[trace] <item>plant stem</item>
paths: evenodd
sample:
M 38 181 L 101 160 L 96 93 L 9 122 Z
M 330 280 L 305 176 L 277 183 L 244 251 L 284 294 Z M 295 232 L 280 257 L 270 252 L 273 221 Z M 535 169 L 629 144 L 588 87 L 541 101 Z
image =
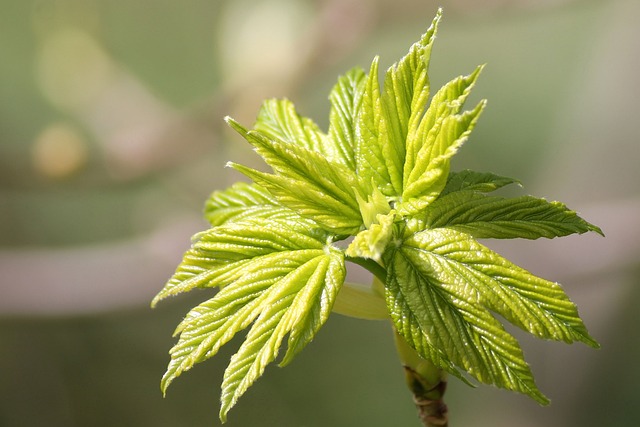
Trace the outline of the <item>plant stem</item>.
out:
M 387 277 L 387 273 L 384 267 L 372 259 L 358 257 L 354 257 L 346 255 L 345 258 L 348 261 L 361 266 L 366 269 L 374 275 L 376 280 L 378 280 L 382 283 L 386 282 Z
M 448 427 L 448 409 L 443 399 L 446 388 L 446 372 L 435 366 L 432 362 L 421 357 L 394 328 L 395 341 L 397 350 L 405 371 L 405 377 L 408 387 L 412 391 L 419 418 L 425 427 Z

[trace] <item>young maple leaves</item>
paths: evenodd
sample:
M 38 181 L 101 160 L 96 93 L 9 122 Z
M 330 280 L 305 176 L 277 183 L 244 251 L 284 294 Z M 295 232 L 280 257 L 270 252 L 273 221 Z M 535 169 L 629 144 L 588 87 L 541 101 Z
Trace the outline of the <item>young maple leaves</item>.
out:
M 230 408 L 276 357 L 286 338 L 286 351 L 279 365 L 287 365 L 313 338 L 328 317 L 342 288 L 350 301 L 348 310 L 358 315 L 359 296 L 363 305 L 376 304 L 376 295 L 345 286 L 346 260 L 366 266 L 383 284 L 387 316 L 401 336 L 424 358 L 466 381 L 465 372 L 480 381 L 524 393 L 544 404 L 548 400 L 537 388 L 517 341 L 504 329 L 493 313 L 538 337 L 569 342 L 581 341 L 596 348 L 574 306 L 558 284 L 536 277 L 477 242 L 476 238 L 550 238 L 599 230 L 559 203 L 528 196 L 506 198 L 488 194 L 517 181 L 489 173 L 449 171 L 449 161 L 467 138 L 484 107 L 485 101 L 463 112 L 464 103 L 483 68 L 449 82 L 430 98 L 428 70 L 431 50 L 441 15 L 440 10 L 426 34 L 412 46 L 408 54 L 387 70 L 381 91 L 378 79 L 378 59 L 374 59 L 368 74 L 358 67 L 341 76 L 330 94 L 331 110 L 328 134 L 308 118 L 300 117 L 289 100 L 266 100 L 251 131 L 229 118 L 227 122 L 254 147 L 274 172 L 269 174 L 234 163 L 230 165 L 252 179 L 253 184 L 239 183 L 226 190 L 212 193 L 204 213 L 213 228 L 196 235 L 178 270 L 152 302 L 195 288 L 220 288 L 218 293 L 189 312 L 176 330 L 180 340 L 171 350 L 171 361 L 162 381 L 163 392 L 175 378 L 195 364 L 215 355 L 237 332 L 250 328 L 245 340 L 231 360 L 223 378 L 220 417 L 224 421 Z M 335 243 L 352 236 L 353 240 L 345 250 Z M 379 317 L 381 302 L 373 312 L 362 317 Z

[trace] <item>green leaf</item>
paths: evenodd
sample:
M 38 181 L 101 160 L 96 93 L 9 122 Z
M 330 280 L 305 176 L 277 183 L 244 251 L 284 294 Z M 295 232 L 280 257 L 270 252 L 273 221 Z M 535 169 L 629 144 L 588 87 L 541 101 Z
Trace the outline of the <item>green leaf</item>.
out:
M 395 195 L 401 195 L 403 191 L 403 172 L 406 153 L 412 153 L 416 148 L 413 143 L 413 135 L 417 130 L 429 97 L 429 88 L 428 69 L 431 51 L 441 16 L 441 11 L 439 10 L 430 27 L 420 40 L 411 47 L 408 54 L 388 69 L 384 80 L 381 98 L 381 116 L 384 122 L 384 131 L 379 134 L 381 146 Z
M 484 66 L 478 66 L 474 72 L 467 76 L 460 76 L 450 81 L 438 91 L 431 101 L 429 107 L 423 117 L 420 117 L 419 125 L 414 127 L 414 131 L 410 136 L 409 142 L 412 149 L 407 151 L 406 160 L 404 166 L 404 187 L 408 186 L 412 180 L 415 180 L 415 176 L 412 176 L 419 156 L 425 157 L 425 151 L 427 154 L 434 149 L 432 145 L 435 135 L 440 131 L 440 127 L 444 119 L 450 116 L 458 114 L 462 109 L 467 98 L 475 84 Z
M 378 215 L 376 223 L 372 224 L 369 228 L 358 233 L 345 252 L 346 256 L 354 257 L 369 258 L 379 262 L 383 254 L 393 236 L 394 228 L 395 211 L 385 215 Z
M 177 329 L 180 339 L 171 351 L 171 361 L 162 382 L 163 392 L 176 377 L 196 364 L 211 357 L 237 333 L 255 322 L 242 346 L 229 365 L 223 383 L 221 419 L 225 418 L 227 412 L 244 392 L 262 373 L 266 365 L 275 359 L 283 337 L 288 334 L 288 348 L 282 363 L 289 363 L 296 354 L 311 341 L 328 316 L 345 275 L 344 256 L 341 251 L 326 245 L 324 234 L 309 228 L 309 224 L 284 221 L 259 222 L 247 221 L 214 228 L 193 245 L 195 250 L 207 255 L 210 260 L 226 261 L 226 265 L 215 264 L 208 270 L 198 267 L 210 286 L 222 286 L 221 290 L 215 297 L 191 310 Z
M 517 342 L 490 313 L 497 313 L 508 321 L 540 338 L 571 342 L 580 341 L 594 347 L 599 346 L 589 335 L 577 312 L 576 308 L 558 284 L 540 278 L 513 264 L 477 242 L 468 234 L 445 228 L 421 231 L 406 239 L 387 259 L 388 270 L 387 299 L 391 314 L 398 330 L 417 351 L 444 369 L 460 375 L 451 365 L 458 366 L 480 381 L 527 394 L 542 403 L 546 403 L 546 399 L 537 389 Z
M 264 102 L 259 112 L 254 128 L 270 138 L 305 148 L 308 150 L 330 154 L 326 152 L 327 146 L 326 135 L 322 133 L 316 124 L 310 119 L 299 115 L 292 102 L 286 99 L 271 99 Z
M 394 195 L 388 168 L 383 154 L 381 136 L 384 132 L 384 123 L 380 116 L 380 85 L 378 81 L 378 56 L 371 62 L 371 68 L 364 84 L 361 105 L 356 117 L 355 126 L 356 139 L 355 150 L 356 172 L 358 176 L 365 185 L 372 182 L 374 187 L 379 188 L 382 193 L 388 196 Z
M 270 191 L 277 199 L 281 203 L 305 218 L 311 218 L 328 231 L 340 235 L 350 235 L 358 231 L 362 225 L 362 219 L 358 210 L 346 205 L 316 186 L 307 182 L 286 178 L 281 176 L 264 173 L 241 165 L 230 163 L 233 167 Z
M 389 273 L 387 299 L 393 321 L 398 331 L 413 348 L 423 357 L 451 373 L 464 380 L 464 376 L 456 367 L 461 368 L 479 381 L 527 394 L 542 404 L 548 404 L 548 399 L 538 390 L 529 367 L 524 361 L 522 352 L 516 340 L 504 330 L 501 324 L 479 305 L 474 293 L 464 291 L 462 287 L 449 289 L 438 283 L 424 270 L 424 266 L 406 258 L 405 251 L 397 250 L 392 258 Z
M 599 228 L 587 222 L 560 202 L 549 202 L 544 199 L 527 196 L 512 198 L 505 198 L 486 195 L 466 190 L 451 193 L 439 198 L 430 205 L 424 213 L 425 227 L 430 228 L 438 228 L 443 227 L 452 228 L 469 234 L 477 238 L 519 238 L 536 239 L 541 237 L 552 238 L 593 231 L 603 234 Z
M 234 406 L 238 399 L 264 371 L 265 367 L 277 357 L 279 348 L 285 336 L 289 334 L 286 353 L 281 364 L 283 366 L 289 363 L 296 354 L 310 342 L 329 315 L 336 296 L 344 279 L 344 260 L 340 251 L 331 251 L 310 257 L 301 257 L 298 267 L 274 282 L 264 294 L 265 295 L 256 311 L 260 313 L 238 352 L 232 357 L 229 365 L 225 372 L 222 387 L 220 418 L 225 422 L 227 412 Z
M 502 176 L 487 172 L 483 173 L 470 170 L 465 170 L 458 172 L 450 172 L 444 190 L 440 193 L 440 197 L 453 192 L 467 190 L 465 191 L 491 192 L 510 184 L 516 184 L 520 185 L 519 181 L 515 179 Z
M 363 87 L 366 79 L 365 73 L 360 67 L 356 67 L 340 77 L 331 92 L 329 98 L 331 102 L 329 133 L 329 138 L 334 152 L 331 157 L 334 159 L 338 159 L 352 170 L 356 170 L 354 150 L 356 146 L 356 117 L 361 103 Z
M 479 303 L 486 306 L 512 323 L 540 338 L 571 342 L 580 341 L 597 348 L 597 344 L 588 334 L 574 304 L 568 298 L 560 285 L 535 276 L 505 259 L 479 243 L 468 234 L 449 229 L 433 229 L 417 233 L 403 243 L 402 248 L 406 256 L 427 266 L 434 278 L 444 285 L 454 287 L 460 285 L 479 298 Z
M 459 329 L 455 323 L 455 316 L 444 316 L 444 309 L 440 309 L 436 304 L 442 304 L 442 298 L 436 299 L 437 295 L 434 290 L 418 272 L 414 266 L 403 260 L 401 252 L 394 251 L 387 257 L 388 269 L 388 275 L 385 284 L 385 297 L 388 309 L 396 330 L 417 353 L 423 358 L 431 361 L 437 366 L 454 375 L 469 385 L 473 385 L 454 364 L 447 348 L 448 346 L 437 341 L 440 337 L 445 338 L 451 334 L 447 331 L 453 331 L 453 335 Z
M 382 192 L 373 184 L 369 192 L 366 200 L 356 193 L 356 197 L 359 205 L 360 211 L 365 228 L 368 228 L 377 221 L 378 215 L 387 215 L 391 210 L 389 202 Z
M 360 179 L 361 185 L 367 194 L 372 192 L 375 187 L 385 195 L 391 197 L 400 195 L 394 189 L 391 180 L 389 158 L 384 155 L 390 149 L 382 146 L 389 143 L 386 137 L 385 123 L 381 116 L 380 95 L 380 89 L 378 79 L 378 56 L 371 63 L 370 71 L 364 84 L 362 99 L 356 118 L 356 150 L 355 155 L 357 175 Z
M 214 191 L 205 203 L 204 216 L 213 227 L 233 221 L 241 221 L 248 218 L 265 218 L 296 215 L 293 211 L 278 204 L 272 195 L 265 189 L 257 185 L 252 185 L 242 182 L 238 182 L 228 189 L 221 191 Z
M 429 60 L 441 16 L 440 9 L 428 30 L 403 58 L 386 71 L 382 89 L 378 79 L 378 56 L 373 59 L 368 76 L 358 67 L 339 77 L 329 96 L 331 107 L 328 133 L 323 133 L 313 121 L 300 115 L 290 101 L 273 99 L 264 102 L 252 131 L 227 117 L 228 124 L 247 140 L 272 169 L 272 174 L 233 163 L 229 164 L 255 181 L 212 193 L 205 206 L 205 216 L 213 228 L 196 235 L 177 270 L 151 303 L 196 288 L 219 288 L 214 296 L 191 310 L 177 328 L 178 342 L 171 350 L 171 360 L 161 383 L 163 393 L 178 375 L 212 356 L 242 330 L 248 334 L 232 359 L 223 378 L 220 417 L 223 421 L 240 396 L 261 376 L 267 365 L 277 359 L 279 348 L 287 348 L 280 365 L 286 365 L 312 340 L 332 310 L 365 319 L 392 318 L 401 344 L 411 355 L 408 369 L 420 384 L 427 376 L 439 383 L 445 369 L 469 384 L 468 374 L 477 380 L 524 393 L 544 404 L 549 401 L 538 389 L 516 339 L 503 328 L 501 318 L 540 338 L 598 346 L 578 316 L 577 309 L 558 284 L 539 278 L 478 243 L 474 238 L 554 237 L 590 231 L 603 233 L 562 204 L 532 197 L 503 198 L 485 194 L 518 181 L 493 174 L 470 171 L 450 172 L 450 160 L 467 139 L 486 103 L 482 101 L 469 111 L 462 111 L 482 69 L 451 80 L 430 99 Z M 373 287 L 343 286 L 346 260 L 362 266 L 374 275 Z M 346 249 L 335 248 L 331 242 L 354 237 Z
M 486 103 L 482 100 L 473 110 L 454 115 L 446 116 L 436 131 L 430 132 L 427 136 L 427 140 L 418 153 L 415 164 L 410 174 L 402 196 L 402 203 L 396 207 L 399 213 L 406 216 L 417 214 L 428 206 L 444 189 L 449 172 L 450 159 L 467 139 Z
M 240 165 L 229 163 L 236 169 L 243 173 L 268 190 L 280 203 L 305 217 L 312 217 L 317 222 L 333 232 L 340 234 L 349 234 L 357 232 L 362 224 L 362 220 L 356 196 L 357 184 L 355 174 L 344 165 L 330 161 L 317 152 L 310 151 L 302 147 L 270 139 L 258 131 L 248 131 L 229 118 L 230 125 L 255 147 L 257 151 L 273 169 L 276 174 L 268 174 Z
M 152 301 L 153 307 L 161 300 L 197 288 L 208 288 L 225 286 L 243 275 L 243 269 L 250 260 L 273 252 L 288 249 L 321 249 L 330 236 L 313 222 L 297 216 L 292 217 L 273 217 L 267 220 L 263 218 L 248 218 L 209 229 L 194 236 L 192 246 L 185 254 L 182 261 L 165 286 Z

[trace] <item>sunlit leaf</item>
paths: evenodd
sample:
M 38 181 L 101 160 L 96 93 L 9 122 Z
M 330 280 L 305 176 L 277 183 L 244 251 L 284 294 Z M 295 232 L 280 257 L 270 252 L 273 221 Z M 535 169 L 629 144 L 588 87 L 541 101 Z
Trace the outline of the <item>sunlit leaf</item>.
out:
M 296 110 L 292 102 L 286 99 L 271 99 L 264 102 L 262 107 L 259 112 L 254 129 L 271 138 L 282 141 L 293 145 L 300 146 L 309 150 L 325 152 L 327 146 L 326 135 L 322 133 L 316 124 L 310 119 L 299 115 Z
M 401 195 L 403 191 L 403 174 L 405 158 L 408 150 L 410 155 L 417 149 L 412 142 L 427 104 L 429 96 L 429 88 L 428 69 L 431 51 L 441 14 L 439 10 L 428 31 L 410 49 L 408 54 L 389 68 L 385 76 L 381 98 L 381 116 L 384 123 L 384 132 L 380 133 L 382 153 L 385 159 L 390 179 L 396 195 Z M 410 144 L 406 143 L 410 137 Z
M 516 339 L 503 328 L 502 319 L 540 338 L 598 346 L 585 327 L 575 307 L 559 284 L 537 277 L 479 243 L 476 238 L 550 238 L 601 230 L 561 204 L 530 196 L 508 198 L 487 194 L 519 181 L 490 173 L 470 171 L 450 172 L 450 161 L 471 133 L 485 105 L 484 100 L 464 112 L 465 103 L 483 67 L 448 82 L 430 98 L 429 61 L 441 14 L 440 9 L 428 30 L 404 57 L 389 68 L 380 87 L 377 56 L 367 74 L 357 67 L 340 77 L 330 93 L 329 131 L 325 134 L 313 121 L 300 115 L 290 101 L 273 99 L 263 103 L 253 130 L 227 118 L 227 123 L 247 141 L 272 169 L 272 174 L 235 163 L 229 164 L 252 180 L 211 194 L 205 205 L 205 216 L 213 228 L 195 235 L 177 270 L 151 303 L 197 288 L 215 288 L 215 294 L 191 310 L 177 327 L 178 343 L 170 350 L 171 360 L 162 381 L 163 393 L 178 375 L 214 355 L 233 337 L 246 330 L 246 336 L 225 371 L 222 387 L 220 418 L 225 422 L 228 411 L 276 358 L 281 348 L 287 348 L 280 365 L 286 365 L 313 339 L 332 311 L 365 319 L 392 319 L 402 360 L 430 367 L 425 375 L 408 365 L 410 372 L 440 380 L 445 370 L 471 385 L 470 378 L 522 393 L 545 405 L 549 400 L 539 391 Z M 345 285 L 345 260 L 363 267 L 375 276 L 373 286 Z M 421 387 L 429 382 L 420 377 Z
M 153 300 L 152 305 L 165 298 L 197 288 L 207 288 L 224 286 L 241 276 L 248 261 L 275 251 L 280 251 L 288 248 L 303 249 L 320 249 L 329 236 L 316 224 L 295 215 L 287 218 L 273 217 L 268 220 L 261 218 L 249 218 L 209 229 L 194 236 L 192 247 L 185 253 L 182 261 L 165 286 Z
M 267 174 L 238 164 L 231 165 L 267 189 L 274 195 L 278 202 L 304 216 L 313 218 L 317 222 L 338 233 L 350 233 L 359 229 L 362 221 L 356 196 L 357 184 L 355 174 L 344 165 L 330 161 L 321 154 L 302 147 L 270 139 L 257 131 L 248 131 L 229 119 L 229 123 L 251 143 L 273 169 L 276 174 Z
M 494 196 L 489 196 L 468 190 L 451 193 L 439 198 L 430 205 L 424 213 L 425 226 L 429 228 L 449 227 L 465 232 L 477 238 L 519 238 L 536 239 L 542 237 L 551 238 L 594 231 L 602 234 L 599 228 L 588 223 L 560 202 L 549 202 L 544 199 L 527 196 L 523 196 L 515 198 L 505 198 Z
M 478 67 L 473 73 L 467 76 L 461 76 L 450 81 L 435 94 L 423 116 L 418 116 L 409 136 L 407 153 L 404 165 L 404 176 L 403 187 L 406 188 L 424 169 L 424 163 L 437 157 L 442 150 L 441 146 L 435 144 L 436 136 L 439 132 L 444 120 L 448 117 L 459 114 L 483 67 Z M 417 164 L 420 160 L 423 164 Z
M 312 218 L 327 230 L 338 235 L 351 234 L 359 230 L 362 224 L 362 219 L 358 210 L 344 204 L 334 196 L 326 193 L 318 186 L 302 181 L 257 171 L 242 165 L 232 164 L 233 167 L 270 191 L 277 199 L 281 203 L 305 218 Z
M 391 181 L 388 163 L 389 159 L 385 157 L 382 143 L 386 143 L 385 123 L 382 119 L 380 108 L 380 90 L 378 78 L 378 60 L 376 56 L 372 62 L 369 73 L 364 84 L 361 105 L 356 118 L 355 127 L 356 138 L 355 145 L 355 157 L 357 174 L 367 192 L 371 192 L 374 186 L 386 196 L 397 196 Z
M 255 322 L 246 339 L 227 370 L 223 384 L 222 419 L 244 391 L 262 374 L 266 365 L 275 359 L 284 336 L 289 335 L 287 351 L 282 363 L 289 363 L 298 352 L 311 341 L 328 316 L 345 275 L 343 252 L 326 245 L 325 235 L 315 231 L 307 224 L 298 224 L 281 221 L 259 223 L 248 221 L 215 228 L 194 245 L 194 250 L 209 254 L 210 259 L 225 260 L 223 267 L 212 265 L 210 270 L 200 272 L 208 281 L 207 285 L 223 287 L 214 297 L 191 310 L 175 331 L 180 334 L 180 339 L 171 351 L 172 358 L 162 383 L 163 391 L 179 375 L 194 365 L 211 357 L 237 333 Z
M 273 196 L 266 190 L 256 185 L 252 185 L 242 182 L 238 182 L 231 187 L 225 190 L 213 192 L 205 203 L 204 216 L 212 226 L 218 226 L 230 221 L 241 221 L 248 218 L 270 218 L 284 216 L 291 216 L 292 212 L 288 209 L 278 204 Z
M 427 140 L 417 155 L 415 164 L 408 178 L 402 197 L 402 203 L 397 206 L 398 212 L 403 215 L 411 215 L 419 213 L 430 203 L 437 198 L 445 186 L 449 172 L 450 160 L 456 153 L 458 149 L 467 139 L 485 105 L 485 101 L 481 101 L 474 110 L 445 117 L 436 132 L 430 132 L 427 136 Z
M 404 241 L 401 249 L 403 256 L 418 266 L 442 288 L 454 293 L 460 297 L 465 293 L 476 298 L 476 303 L 486 307 L 499 314 L 512 323 L 541 338 L 569 342 L 580 341 L 593 346 L 598 346 L 587 332 L 575 306 L 569 299 L 560 285 L 538 277 L 519 267 L 479 243 L 471 235 L 443 227 L 442 229 L 428 229 L 417 233 Z
M 413 347 L 442 368 L 460 376 L 459 367 L 480 381 L 526 394 L 543 404 L 549 402 L 537 388 L 517 342 L 490 313 L 495 312 L 516 325 L 539 337 L 569 342 L 580 341 L 593 346 L 598 346 L 587 332 L 574 307 L 559 285 L 541 279 L 514 265 L 475 241 L 471 236 L 453 230 L 438 229 L 421 231 L 408 239 L 388 259 L 389 276 L 387 298 L 392 317 L 398 330 Z
M 440 194 L 440 196 L 453 192 L 466 190 L 468 191 L 491 192 L 510 184 L 521 184 L 518 180 L 502 176 L 487 172 L 482 173 L 470 170 L 465 170 L 458 172 L 450 172 L 444 189 Z
M 383 254 L 393 236 L 395 213 L 391 213 L 387 215 L 378 215 L 376 223 L 372 224 L 369 228 L 358 233 L 347 249 L 345 253 L 349 256 L 353 257 L 370 258 L 376 261 L 380 261 Z
M 301 257 L 299 265 L 287 274 L 282 276 L 266 291 L 258 309 L 259 314 L 239 350 L 232 358 L 225 372 L 222 387 L 220 418 L 224 421 L 228 411 L 255 380 L 261 376 L 267 364 L 275 360 L 284 337 L 288 334 L 287 351 L 281 365 L 289 363 L 296 354 L 309 343 L 329 316 L 333 303 L 343 281 L 345 273 L 343 257 L 339 251 L 332 251 L 328 253 L 318 253 L 313 256 Z
M 329 98 L 331 102 L 329 133 L 330 145 L 333 148 L 331 158 L 338 159 L 352 170 L 355 170 L 355 157 L 354 153 L 356 145 L 356 128 L 355 124 L 357 112 L 359 111 L 362 97 L 363 86 L 366 78 L 364 71 L 360 68 L 356 67 L 340 77 L 331 92 Z

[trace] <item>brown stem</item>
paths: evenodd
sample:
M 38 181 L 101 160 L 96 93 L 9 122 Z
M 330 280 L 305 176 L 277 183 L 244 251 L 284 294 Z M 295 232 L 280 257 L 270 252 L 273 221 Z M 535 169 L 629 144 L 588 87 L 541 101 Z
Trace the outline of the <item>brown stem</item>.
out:
M 406 382 L 413 395 L 413 399 L 418 411 L 419 418 L 425 427 L 448 427 L 448 409 L 443 399 L 447 384 L 445 372 L 436 366 L 429 360 L 425 359 L 418 354 L 396 330 L 395 335 L 396 347 L 404 369 Z
M 425 427 L 448 427 L 448 409 L 443 398 L 446 388 L 447 383 L 444 378 L 434 386 L 430 388 L 425 388 L 425 382 L 418 372 L 417 372 L 410 367 L 405 365 L 404 367 L 407 382 L 413 394 L 414 402 L 418 411 L 418 416 Z

